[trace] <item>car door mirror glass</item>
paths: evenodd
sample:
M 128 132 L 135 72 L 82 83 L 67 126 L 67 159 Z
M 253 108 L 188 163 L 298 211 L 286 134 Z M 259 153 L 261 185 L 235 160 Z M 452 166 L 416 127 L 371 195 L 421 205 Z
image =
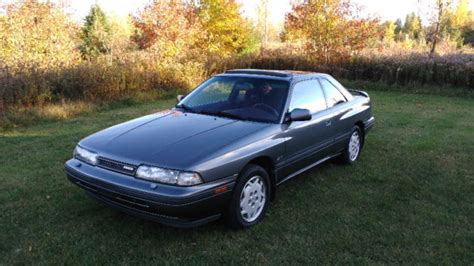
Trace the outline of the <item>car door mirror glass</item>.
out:
M 309 110 L 307 109 L 294 108 L 289 114 L 289 120 L 292 121 L 306 121 L 311 120 L 312 116 Z

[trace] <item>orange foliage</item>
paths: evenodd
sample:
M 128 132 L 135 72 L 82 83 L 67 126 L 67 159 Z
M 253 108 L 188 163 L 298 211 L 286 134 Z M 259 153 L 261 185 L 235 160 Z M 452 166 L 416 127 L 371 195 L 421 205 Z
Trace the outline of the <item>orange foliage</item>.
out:
M 138 31 L 132 38 L 141 49 L 149 49 L 157 51 L 164 55 L 169 55 L 173 56 L 183 51 L 193 47 L 200 32 L 201 28 L 193 7 L 183 0 L 171 0 L 167 1 L 155 0 L 150 4 L 137 16 L 133 18 L 133 22 Z
M 4 9 L 7 15 L 0 18 L 0 68 L 2 64 L 11 70 L 30 67 L 41 68 L 52 68 L 70 65 L 78 61 L 79 55 L 76 36 L 79 28 L 69 20 L 67 16 L 63 13 L 60 6 L 49 1 L 44 1 L 26 0 L 24 1 L 15 1 L 11 4 L 0 6 L 0 8 Z
M 298 40 L 303 41 L 308 52 L 311 57 L 325 63 L 335 62 L 347 59 L 352 53 L 360 50 L 368 45 L 370 38 L 375 38 L 377 35 L 377 20 L 359 18 L 355 16 L 354 8 L 349 0 L 329 0 L 319 1 L 301 1 L 293 5 L 292 11 L 287 15 L 285 23 L 285 34 L 286 39 L 291 41 Z

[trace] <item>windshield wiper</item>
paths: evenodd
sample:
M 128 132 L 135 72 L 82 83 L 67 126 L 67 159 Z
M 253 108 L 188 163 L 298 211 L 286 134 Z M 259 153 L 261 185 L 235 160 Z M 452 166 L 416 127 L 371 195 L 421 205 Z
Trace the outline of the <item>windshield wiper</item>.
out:
M 224 111 L 219 111 L 217 112 L 203 112 L 201 113 L 206 114 L 213 115 L 223 117 L 234 119 L 241 120 L 247 120 L 247 119 L 241 116 L 231 113 Z
M 180 105 L 176 105 L 176 107 L 183 109 L 186 111 L 193 113 L 195 113 L 197 112 L 190 107 L 184 104 L 178 104 Z

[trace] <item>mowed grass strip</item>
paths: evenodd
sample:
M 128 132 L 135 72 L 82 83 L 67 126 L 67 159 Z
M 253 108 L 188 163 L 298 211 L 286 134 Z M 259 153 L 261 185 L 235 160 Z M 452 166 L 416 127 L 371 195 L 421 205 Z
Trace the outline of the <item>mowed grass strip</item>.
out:
M 51 122 L 0 134 L 0 264 L 64 263 L 73 264 L 112 264 L 187 263 L 191 264 L 256 263 L 260 264 L 319 263 L 428 263 L 471 264 L 474 260 L 474 105 L 473 99 L 416 95 L 373 90 L 371 94 L 377 125 L 369 135 L 359 162 L 353 166 L 342 166 L 333 162 L 328 162 L 293 179 L 278 188 L 276 200 L 271 203 L 269 211 L 262 223 L 249 230 L 238 231 L 228 229 L 221 221 L 187 231 L 163 226 L 115 211 L 92 200 L 82 190 L 68 182 L 63 171 L 63 163 L 72 156 L 73 148 L 81 138 L 111 125 L 172 106 L 175 100 L 167 100 L 91 113 L 65 121 Z

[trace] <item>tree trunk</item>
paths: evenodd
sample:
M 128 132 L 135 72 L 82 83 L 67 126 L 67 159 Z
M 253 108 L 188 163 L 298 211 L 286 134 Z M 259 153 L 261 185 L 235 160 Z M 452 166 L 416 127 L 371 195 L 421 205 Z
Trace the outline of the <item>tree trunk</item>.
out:
M 437 42 L 439 33 L 440 24 L 439 21 L 436 25 L 435 30 L 434 34 L 433 32 L 432 44 L 430 52 L 430 57 L 433 57 L 435 52 Z

